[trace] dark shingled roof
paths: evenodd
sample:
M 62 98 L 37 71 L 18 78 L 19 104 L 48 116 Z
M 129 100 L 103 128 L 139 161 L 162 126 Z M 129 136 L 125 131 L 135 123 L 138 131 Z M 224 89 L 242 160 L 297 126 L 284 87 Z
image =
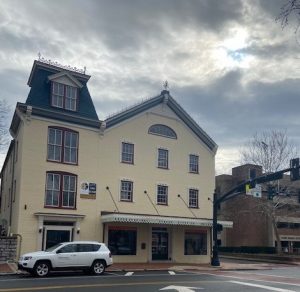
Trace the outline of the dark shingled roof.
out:
M 94 105 L 86 84 L 87 80 L 83 78 L 79 78 L 74 73 L 74 75 L 69 71 L 67 72 L 79 80 L 84 86 L 79 90 L 79 98 L 78 111 L 76 112 L 70 111 L 63 109 L 58 108 L 51 106 L 51 98 L 50 100 L 51 92 L 51 83 L 48 79 L 48 76 L 65 70 L 60 68 L 52 66 L 50 68 L 38 62 L 34 64 L 33 70 L 31 74 L 30 80 L 30 84 L 31 89 L 29 93 L 25 104 L 40 108 L 46 109 L 60 113 L 67 113 L 70 115 L 99 121 Z

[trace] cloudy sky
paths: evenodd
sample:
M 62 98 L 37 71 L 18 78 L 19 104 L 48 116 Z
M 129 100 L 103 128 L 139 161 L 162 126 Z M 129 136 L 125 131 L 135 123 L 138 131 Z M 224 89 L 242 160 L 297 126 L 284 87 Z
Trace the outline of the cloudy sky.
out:
M 288 136 L 300 145 L 299 123 L 300 94 L 300 40 L 295 33 L 295 24 L 293 20 L 288 27 L 282 30 L 280 23 L 275 21 L 285 0 L 109 0 L 0 0 L 0 78 L 1 98 L 5 99 L 14 107 L 17 101 L 25 102 L 29 90 L 27 82 L 33 61 L 40 52 L 44 58 L 80 68 L 87 67 L 87 74 L 92 76 L 89 82 L 89 87 L 99 118 L 104 119 L 109 115 L 146 98 L 158 95 L 162 89 L 163 80 L 168 80 L 171 94 L 182 106 L 215 141 L 219 146 L 216 162 L 217 174 L 230 173 L 231 168 L 239 164 L 239 149 L 254 133 L 272 129 L 287 130 Z

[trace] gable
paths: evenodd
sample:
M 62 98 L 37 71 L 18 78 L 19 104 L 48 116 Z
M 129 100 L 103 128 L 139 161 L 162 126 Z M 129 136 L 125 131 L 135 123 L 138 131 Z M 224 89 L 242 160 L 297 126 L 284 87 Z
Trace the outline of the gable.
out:
M 73 76 L 66 72 L 61 72 L 56 74 L 50 75 L 48 76 L 48 80 L 50 81 L 57 82 L 62 84 L 71 86 L 79 88 L 82 88 L 83 86 L 84 85 L 75 78 Z
M 106 128 L 110 128 L 116 126 L 121 123 L 125 122 L 129 119 L 133 118 L 138 115 L 147 111 L 157 115 L 159 115 L 179 120 L 185 124 L 214 154 L 217 150 L 217 145 L 207 133 L 197 124 L 177 102 L 171 97 L 168 91 L 163 90 L 160 95 L 152 98 L 135 106 L 117 114 L 105 120 Z

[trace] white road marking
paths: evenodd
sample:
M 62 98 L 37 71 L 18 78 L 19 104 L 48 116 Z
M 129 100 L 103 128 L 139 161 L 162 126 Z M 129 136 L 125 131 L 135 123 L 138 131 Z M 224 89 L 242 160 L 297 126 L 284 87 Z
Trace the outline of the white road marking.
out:
M 175 272 L 173 271 L 169 271 L 167 272 L 171 275 L 175 275 Z
M 168 286 L 160 289 L 160 291 L 163 290 L 175 290 L 179 292 L 195 292 L 195 288 L 196 290 L 200 289 L 204 289 L 202 288 L 194 287 L 178 286 L 170 285 L 172 286 Z
M 265 282 L 277 284 L 281 284 L 285 285 L 294 286 L 300 287 L 300 284 L 297 284 L 286 282 L 277 281 L 267 280 L 253 278 L 249 278 L 245 279 L 244 277 L 234 276 L 225 275 L 219 274 L 208 273 L 206 272 L 200 273 L 196 272 L 192 272 L 190 273 L 197 274 L 208 275 L 218 277 L 232 278 L 244 280 L 251 281 L 261 282 Z
M 131 276 L 135 273 L 133 272 L 128 272 L 124 275 L 127 276 Z
M 295 292 L 295 290 L 290 290 L 278 288 L 273 287 L 269 286 L 254 284 L 244 282 L 234 281 L 230 281 L 228 282 L 233 283 L 247 286 L 256 287 L 268 290 L 282 292 Z

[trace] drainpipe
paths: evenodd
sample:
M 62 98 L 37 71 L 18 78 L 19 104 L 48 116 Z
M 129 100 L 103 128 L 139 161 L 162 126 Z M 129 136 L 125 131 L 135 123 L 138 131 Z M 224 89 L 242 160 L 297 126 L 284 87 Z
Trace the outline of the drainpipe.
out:
M 12 169 L 11 182 L 11 186 L 10 191 L 11 189 L 10 200 L 10 207 L 9 224 L 11 230 L 12 220 L 12 209 L 14 190 L 14 181 L 15 163 L 15 140 L 13 140 L 13 149 L 11 157 L 12 161 Z
M 105 228 L 106 230 L 105 225 L 106 227 L 105 223 L 102 223 L 102 233 L 103 231 L 102 238 L 102 242 L 105 243 Z

